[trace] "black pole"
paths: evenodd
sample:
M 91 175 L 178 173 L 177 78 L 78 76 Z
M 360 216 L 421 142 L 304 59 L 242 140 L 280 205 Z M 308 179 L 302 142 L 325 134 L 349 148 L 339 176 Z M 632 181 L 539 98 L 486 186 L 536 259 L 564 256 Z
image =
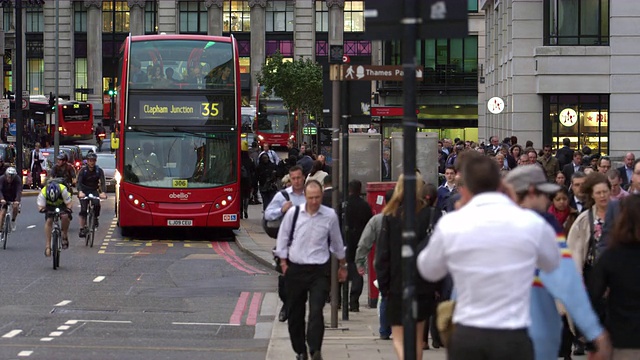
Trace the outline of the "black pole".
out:
M 16 43 L 15 47 L 16 53 L 14 57 L 15 63 L 15 72 L 14 77 L 16 85 L 15 90 L 15 96 L 16 134 L 16 169 L 20 172 L 23 168 L 23 113 L 22 109 L 23 73 L 23 59 L 22 52 L 23 48 L 22 15 L 22 0 L 15 0 L 15 23 L 16 29 L 15 33 Z
M 348 127 L 350 114 L 349 113 L 349 88 L 348 81 L 343 81 L 341 85 L 344 96 L 341 103 L 342 109 L 341 123 L 342 131 L 342 139 L 343 139 L 341 148 L 342 168 L 342 182 L 341 186 L 342 192 L 342 213 L 343 235 L 343 240 L 345 244 L 349 244 L 349 229 L 346 217 L 347 217 L 348 184 L 349 180 L 348 171 L 348 156 L 349 140 L 348 142 L 349 132 Z M 342 284 L 342 320 L 349 320 L 349 278 Z
M 116 1 L 114 0 L 112 2 L 112 79 L 110 89 L 115 91 L 117 71 L 116 50 L 116 30 L 115 26 L 116 20 L 116 13 L 115 9 L 116 5 Z M 114 102 L 113 92 L 110 96 L 110 113 L 109 111 L 111 129 L 114 129 L 115 124 L 114 113 L 115 115 Z M 103 126 L 105 125 L 103 121 Z
M 417 124 L 415 91 L 416 85 L 416 56 L 417 24 L 420 19 L 415 17 L 419 13 L 417 0 L 404 0 L 404 8 L 402 54 L 402 59 L 404 75 L 403 80 L 404 110 L 403 122 L 404 140 L 403 152 L 404 194 L 403 205 L 406 214 L 414 213 L 416 206 L 416 177 L 415 173 L 416 157 L 416 128 Z M 416 309 L 415 289 L 416 257 L 415 251 L 416 247 L 415 216 L 404 216 L 402 237 L 403 245 L 402 258 L 403 266 L 403 316 L 404 338 L 404 360 L 416 360 L 416 315 L 414 309 Z

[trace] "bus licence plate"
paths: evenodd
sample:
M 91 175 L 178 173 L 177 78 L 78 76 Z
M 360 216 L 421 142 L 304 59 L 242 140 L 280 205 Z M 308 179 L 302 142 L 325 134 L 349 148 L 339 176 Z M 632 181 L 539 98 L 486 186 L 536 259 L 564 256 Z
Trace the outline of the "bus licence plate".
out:
M 167 220 L 167 226 L 193 226 L 193 221 L 191 220 Z

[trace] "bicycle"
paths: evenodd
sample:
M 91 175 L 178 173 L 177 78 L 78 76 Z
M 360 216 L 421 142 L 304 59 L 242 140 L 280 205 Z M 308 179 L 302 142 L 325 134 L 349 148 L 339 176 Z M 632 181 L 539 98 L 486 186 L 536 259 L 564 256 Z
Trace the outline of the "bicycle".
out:
M 94 240 L 95 236 L 95 231 L 97 228 L 94 204 L 92 200 L 100 198 L 90 194 L 89 194 L 79 200 L 89 200 L 87 206 L 87 217 L 86 222 L 84 227 L 85 239 L 85 246 L 93 247 Z
M 60 262 L 60 258 L 62 247 L 62 231 L 60 223 L 61 219 L 61 209 L 56 207 L 54 211 L 48 211 L 43 209 L 42 212 L 47 212 L 48 216 L 53 216 L 52 232 L 51 237 L 51 251 L 53 263 L 53 269 L 56 270 L 59 266 Z
M 11 231 L 11 226 L 13 207 L 13 202 L 8 201 L 5 205 L 2 206 L 6 208 L 6 214 L 5 214 L 3 230 L 2 236 L 0 240 L 2 243 L 3 249 L 6 249 L 6 246 L 8 242 L 9 235 Z

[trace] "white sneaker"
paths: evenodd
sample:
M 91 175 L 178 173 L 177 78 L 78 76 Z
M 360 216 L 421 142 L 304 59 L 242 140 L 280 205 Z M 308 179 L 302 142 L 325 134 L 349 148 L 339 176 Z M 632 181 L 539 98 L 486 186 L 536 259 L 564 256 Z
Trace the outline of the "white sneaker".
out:
M 14 232 L 16 231 L 16 225 L 15 221 L 12 221 L 11 224 L 11 231 Z

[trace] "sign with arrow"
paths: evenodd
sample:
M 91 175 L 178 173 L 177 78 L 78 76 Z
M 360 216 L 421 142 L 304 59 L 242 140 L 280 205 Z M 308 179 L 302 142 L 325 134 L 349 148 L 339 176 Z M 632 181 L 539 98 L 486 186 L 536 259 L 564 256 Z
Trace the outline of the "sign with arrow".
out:
M 402 66 L 395 66 L 385 65 L 381 66 L 373 65 L 351 65 L 342 67 L 342 80 L 349 81 L 371 81 L 375 80 L 386 81 L 403 81 L 404 72 Z M 421 79 L 423 78 L 424 67 L 416 67 L 416 78 Z

